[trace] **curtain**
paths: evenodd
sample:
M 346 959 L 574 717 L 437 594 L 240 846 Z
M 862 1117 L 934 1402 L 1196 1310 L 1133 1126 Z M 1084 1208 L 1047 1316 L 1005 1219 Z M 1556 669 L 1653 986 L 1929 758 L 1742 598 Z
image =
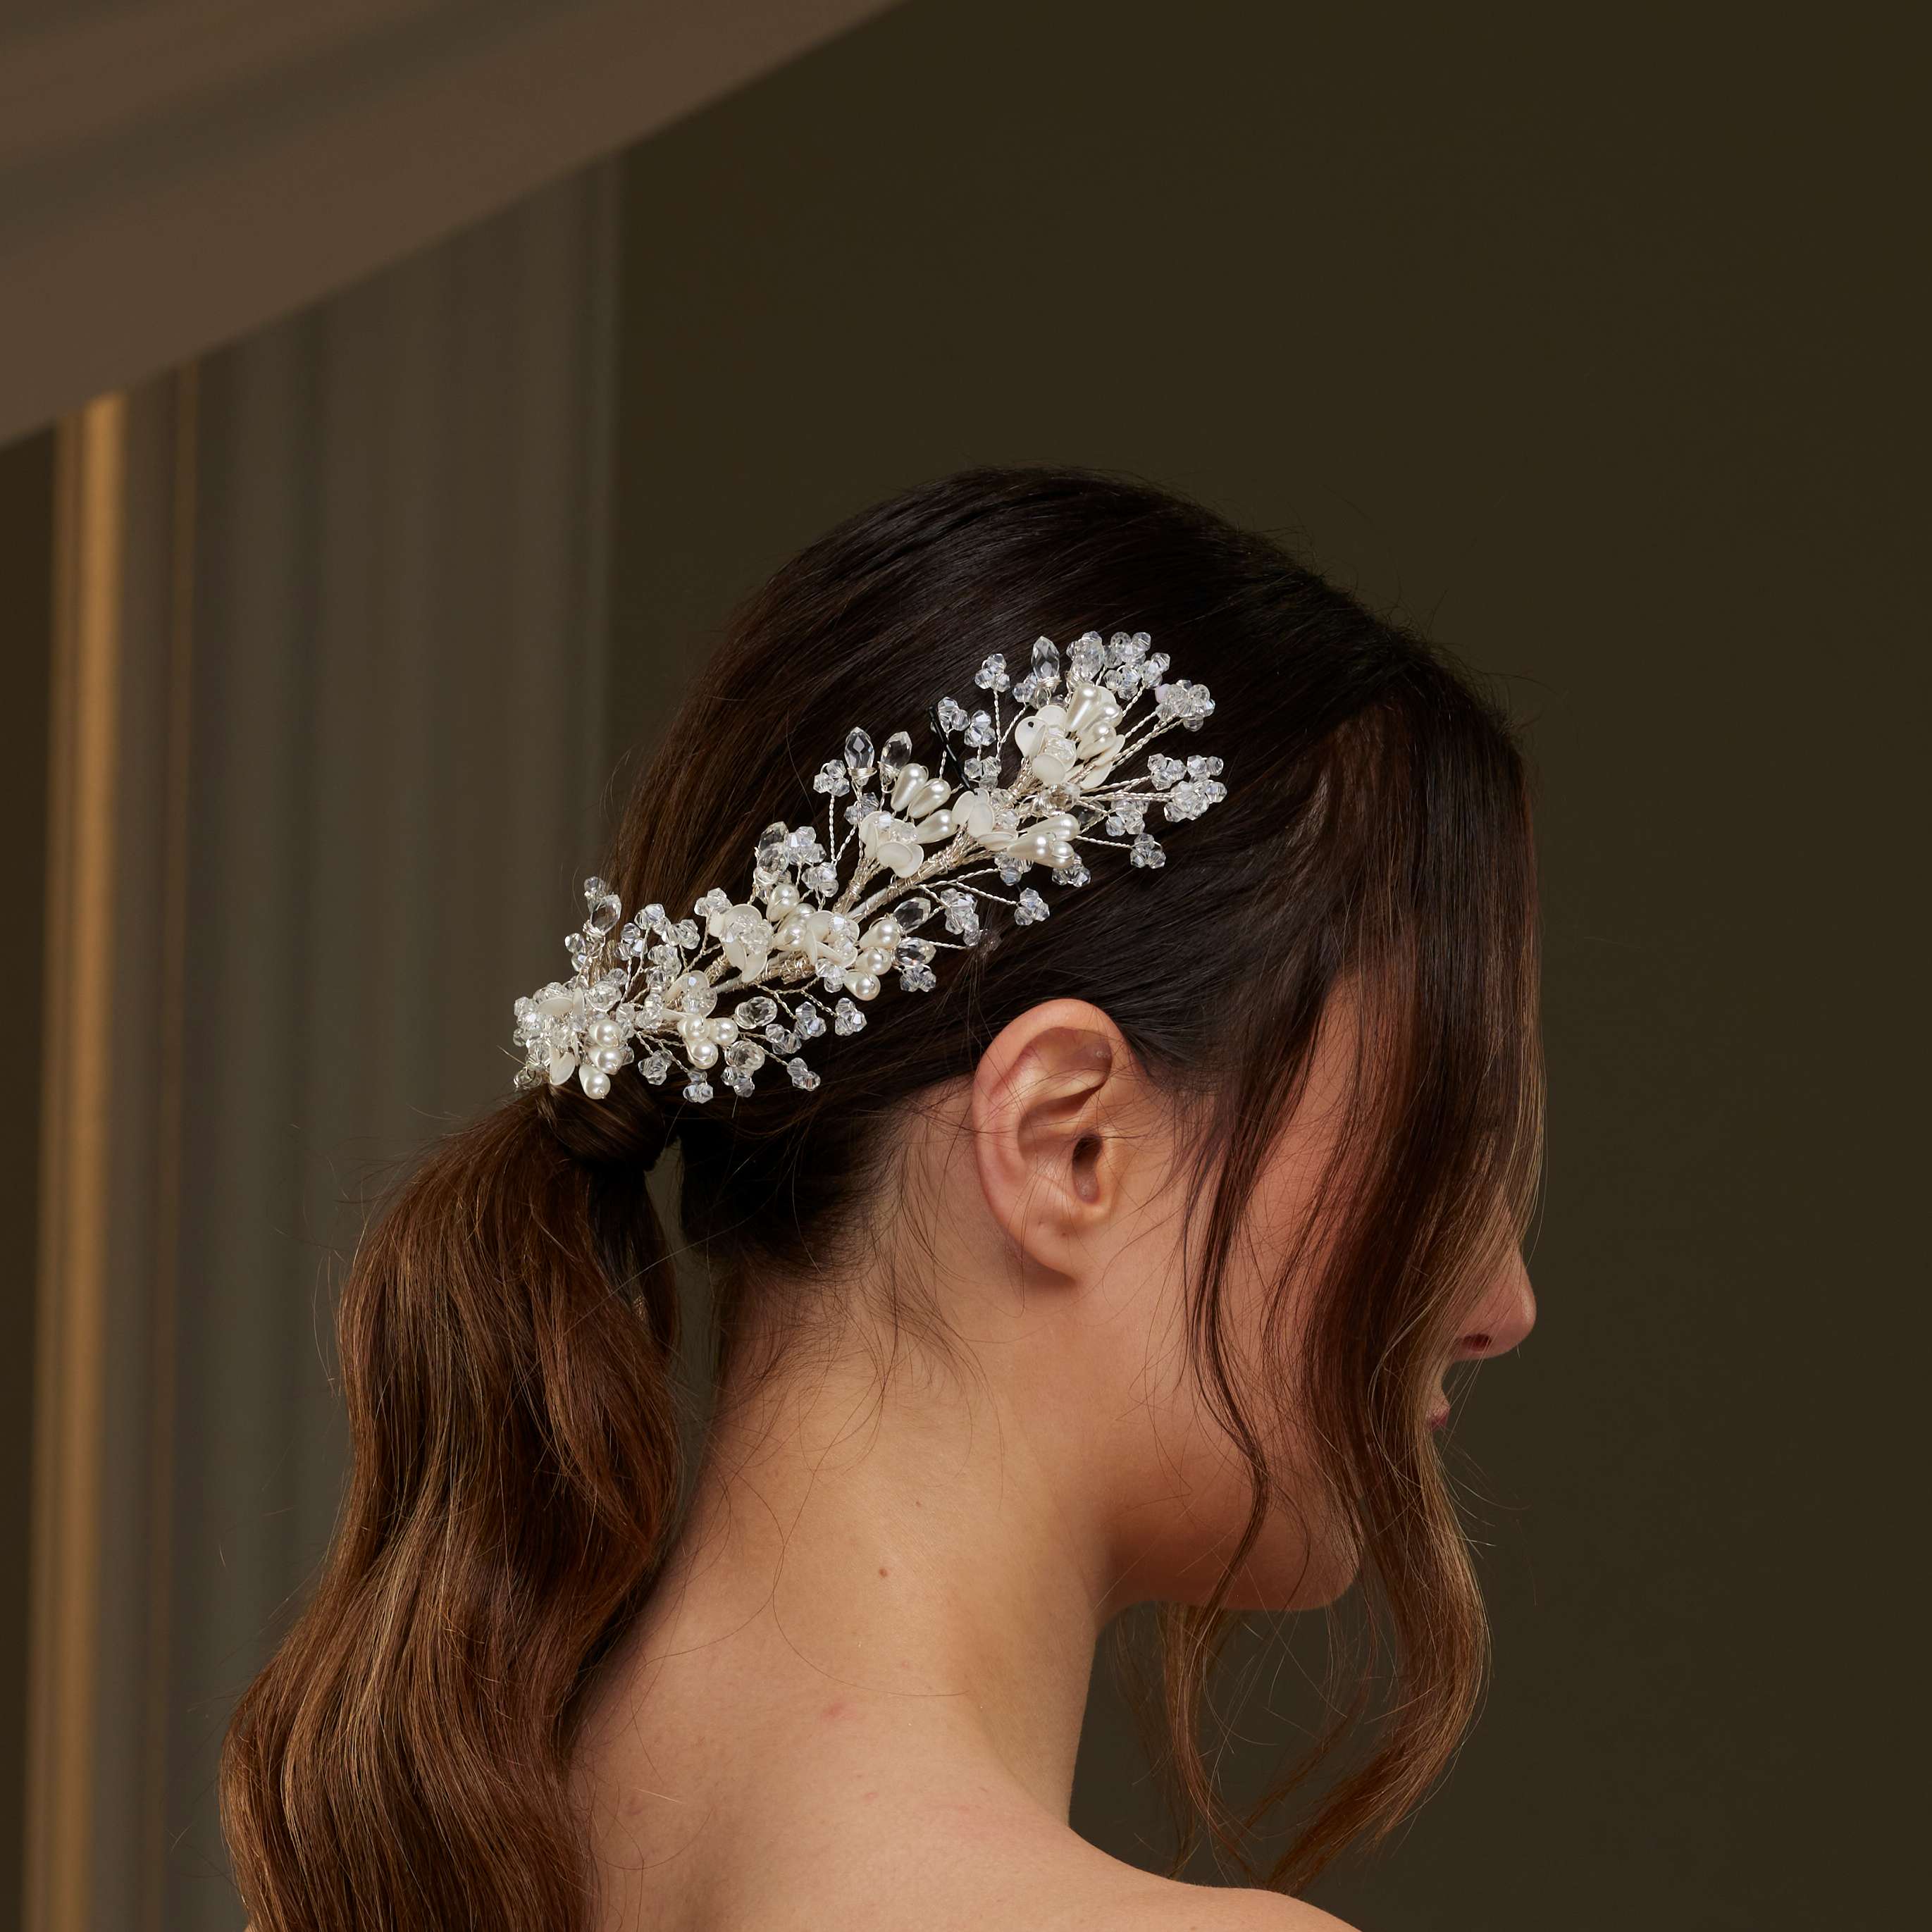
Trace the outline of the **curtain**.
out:
M 604 609 L 616 250 L 614 170 L 601 163 L 449 242 L 199 364 L 91 406 L 61 425 L 61 562 L 46 1042 L 28 1911 L 31 1932 L 233 1932 L 239 1921 L 215 1822 L 214 1766 L 226 1714 L 302 1594 L 328 1538 L 343 1474 L 338 1405 L 328 1377 L 332 1292 L 372 1195 L 425 1140 L 504 1088 L 511 999 L 549 974 L 602 836 Z

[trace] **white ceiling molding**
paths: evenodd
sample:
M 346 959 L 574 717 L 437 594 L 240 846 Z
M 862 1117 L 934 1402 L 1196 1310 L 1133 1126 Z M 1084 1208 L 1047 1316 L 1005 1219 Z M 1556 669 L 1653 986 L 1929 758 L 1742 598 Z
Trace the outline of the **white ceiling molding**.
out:
M 35 428 L 88 397 L 195 355 L 326 295 L 698 107 L 892 4 L 886 0 L 29 0 L 0 16 L 0 440 Z

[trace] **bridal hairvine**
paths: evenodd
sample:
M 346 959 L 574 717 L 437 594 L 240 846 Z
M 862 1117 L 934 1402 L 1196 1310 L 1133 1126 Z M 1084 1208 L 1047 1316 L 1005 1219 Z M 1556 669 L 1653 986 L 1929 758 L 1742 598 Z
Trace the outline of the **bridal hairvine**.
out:
M 1006 905 L 1021 926 L 1046 920 L 1051 908 L 1026 875 L 1040 867 L 1060 886 L 1089 883 L 1081 847 L 1125 849 L 1134 867 L 1160 867 L 1166 854 L 1144 822 L 1155 806 L 1173 823 L 1196 818 L 1226 796 L 1219 757 L 1149 755 L 1138 772 L 1126 769 L 1151 742 L 1178 727 L 1197 730 L 1215 709 L 1206 686 L 1165 678 L 1170 662 L 1145 634 L 1087 632 L 1061 653 L 1048 638 L 1034 642 L 1030 672 L 1013 680 L 1001 654 L 987 656 L 974 679 L 989 710 L 940 699 L 928 719 L 938 747 L 934 768 L 913 761 L 910 735 L 896 730 L 879 748 L 858 728 L 812 781 L 826 800 L 826 825 L 771 824 L 758 836 L 749 890 L 739 900 L 714 887 L 681 920 L 653 902 L 624 921 L 621 901 L 600 878 L 585 881 L 588 919 L 565 940 L 573 974 L 514 1002 L 520 1089 L 577 1079 L 585 1094 L 601 1100 L 628 1064 L 655 1084 L 680 1073 L 687 1102 L 710 1101 L 712 1072 L 741 1098 L 772 1060 L 802 1090 L 820 1082 L 800 1051 L 808 1040 L 860 1032 L 889 972 L 908 993 L 933 990 L 937 954 L 980 943 L 982 902 Z M 1012 897 L 974 882 L 996 876 Z M 948 938 L 921 933 L 937 916 Z

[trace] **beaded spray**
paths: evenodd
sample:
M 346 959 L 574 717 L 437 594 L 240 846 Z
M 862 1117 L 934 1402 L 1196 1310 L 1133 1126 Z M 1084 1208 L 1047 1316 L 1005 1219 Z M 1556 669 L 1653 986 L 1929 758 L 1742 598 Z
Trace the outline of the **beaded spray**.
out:
M 1176 728 L 1198 730 L 1215 708 L 1205 686 L 1166 680 L 1168 656 L 1151 650 L 1148 634 L 1087 632 L 1069 647 L 1065 668 L 1051 639 L 1034 642 L 1030 672 L 1013 681 L 1000 653 L 987 656 L 974 678 L 991 711 L 941 698 L 928 719 L 939 747 L 935 770 L 913 761 L 910 734 L 896 730 L 879 748 L 857 728 L 812 781 L 826 800 L 826 830 L 773 822 L 757 838 L 749 892 L 740 901 L 714 887 L 680 920 L 653 902 L 624 922 L 621 901 L 600 878 L 585 881 L 588 919 L 564 940 L 573 974 L 515 1000 L 514 1040 L 525 1056 L 514 1080 L 519 1089 L 576 1080 L 591 1099 L 608 1096 L 613 1077 L 631 1063 L 654 1084 L 680 1074 L 687 1102 L 712 1100 L 712 1072 L 740 1098 L 774 1060 L 801 1090 L 820 1084 L 800 1048 L 826 1034 L 856 1034 L 890 972 L 908 993 L 933 990 L 937 954 L 980 943 L 982 902 L 1006 905 L 1022 926 L 1049 916 L 1048 901 L 1024 879 L 1038 866 L 1058 886 L 1077 888 L 1090 882 L 1080 846 L 1122 848 L 1136 867 L 1160 867 L 1166 854 L 1144 822 L 1154 806 L 1172 823 L 1196 818 L 1225 796 L 1220 758 L 1150 754 L 1138 772 L 1124 769 L 1155 740 Z M 1012 897 L 973 882 L 996 875 Z M 938 915 L 950 938 L 921 934 Z M 841 798 L 848 830 L 842 838 L 836 822 Z

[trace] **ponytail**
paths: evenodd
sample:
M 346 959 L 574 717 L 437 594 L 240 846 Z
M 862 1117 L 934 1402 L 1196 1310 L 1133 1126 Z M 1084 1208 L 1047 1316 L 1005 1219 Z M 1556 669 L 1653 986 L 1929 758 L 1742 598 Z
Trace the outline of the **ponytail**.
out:
M 544 1089 L 517 1099 L 436 1145 L 358 1247 L 338 1316 L 340 1364 L 354 1460 L 346 1502 L 314 1598 L 233 1716 L 221 1773 L 224 1828 L 254 1932 L 581 1932 L 590 1918 L 592 1875 L 567 1781 L 571 1726 L 586 1676 L 640 1604 L 663 1550 L 678 1496 L 679 1451 L 672 1374 L 677 1309 L 664 1237 L 644 1184 L 663 1132 Z

